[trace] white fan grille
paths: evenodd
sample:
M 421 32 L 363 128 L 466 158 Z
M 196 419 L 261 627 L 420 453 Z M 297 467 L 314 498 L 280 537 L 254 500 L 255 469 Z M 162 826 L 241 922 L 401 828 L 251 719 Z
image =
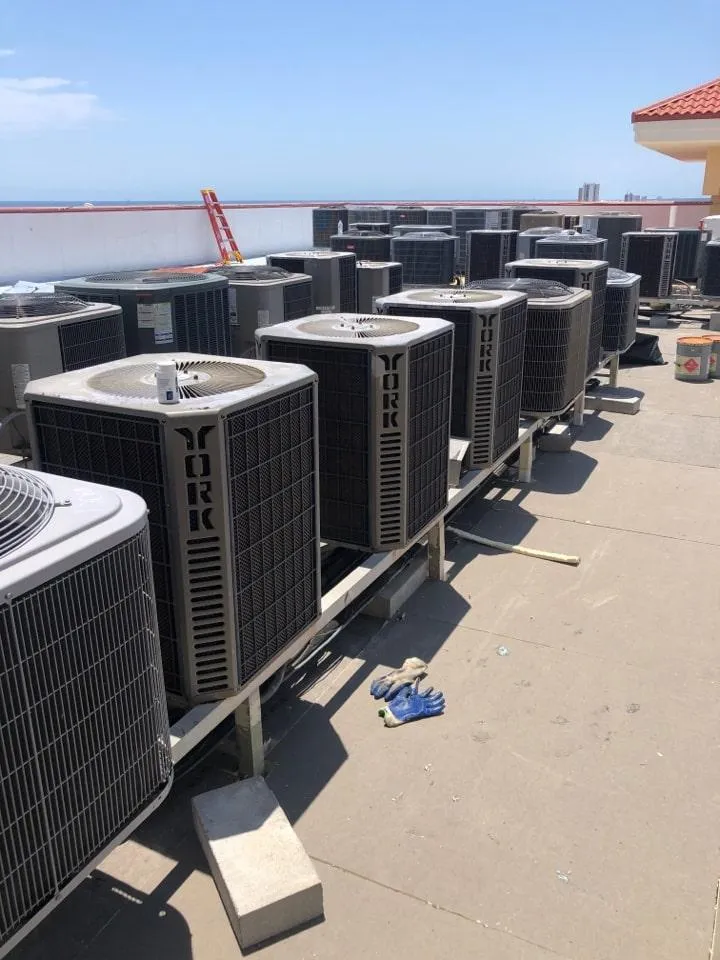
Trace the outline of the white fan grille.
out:
M 452 305 L 471 306 L 475 304 L 485 304 L 502 298 L 502 294 L 486 291 L 465 289 L 456 291 L 448 290 L 437 290 L 419 291 L 408 294 L 408 300 L 437 303 L 439 305 Z
M 261 369 L 239 363 L 209 360 L 176 361 L 180 399 L 188 399 L 222 394 L 246 388 L 263 380 L 266 376 Z M 112 396 L 143 399 L 156 399 L 155 363 L 139 363 L 135 365 L 123 365 L 88 377 L 88 387 Z
M 52 516 L 54 508 L 54 497 L 49 487 L 40 479 L 29 472 L 7 467 L 0 467 L 0 557 L 4 557 L 34 537 L 48 522 Z
M 24 319 L 51 316 L 59 316 L 78 312 L 86 309 L 86 303 L 74 296 L 60 292 L 56 293 L 33 293 L 6 293 L 0 295 L 0 319 L 5 320 Z
M 298 326 L 299 331 L 317 336 L 341 339 L 371 339 L 409 333 L 418 329 L 418 323 L 393 317 L 386 317 L 375 315 L 338 314 L 321 319 L 311 320 Z

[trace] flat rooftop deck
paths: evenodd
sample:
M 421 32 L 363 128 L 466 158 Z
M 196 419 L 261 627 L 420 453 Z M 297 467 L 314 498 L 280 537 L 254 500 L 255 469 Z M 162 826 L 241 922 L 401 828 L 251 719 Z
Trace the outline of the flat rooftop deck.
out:
M 278 702 L 264 724 L 271 743 L 267 778 L 317 867 L 325 889 L 326 921 L 258 951 L 263 960 L 438 960 L 544 960 L 707 960 L 713 934 L 720 851 L 720 380 L 702 386 L 673 380 L 674 341 L 682 331 L 659 331 L 667 367 L 622 369 L 620 382 L 646 392 L 639 415 L 589 414 L 571 453 L 539 455 L 530 487 L 501 481 L 487 500 L 473 500 L 452 522 L 488 536 L 582 556 L 578 569 L 448 542 L 449 582 L 425 584 L 406 607 L 406 618 L 386 625 L 364 618 L 351 625 L 304 687 Z M 16 950 L 11 960 L 237 960 L 241 955 L 193 830 L 189 797 L 230 780 L 232 760 L 216 752 L 182 780 L 156 815 Z M 446 716 L 393 730 L 385 729 L 367 692 L 369 679 L 410 654 L 430 661 L 430 682 L 445 692 Z

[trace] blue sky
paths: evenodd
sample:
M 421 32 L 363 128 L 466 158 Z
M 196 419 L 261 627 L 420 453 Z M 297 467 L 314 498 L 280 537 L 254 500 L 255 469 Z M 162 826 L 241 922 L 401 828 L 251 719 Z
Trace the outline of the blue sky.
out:
M 201 186 L 212 185 L 225 200 L 318 199 L 544 199 L 572 197 L 582 180 L 600 181 L 602 198 L 620 197 L 627 190 L 652 196 L 698 196 L 702 187 L 702 166 L 666 159 L 633 144 L 630 110 L 713 78 L 718 72 L 719 0 L 605 0 L 601 3 L 542 0 L 489 3 L 485 0 L 335 0 L 274 0 L 264 6 L 215 0 L 106 0 L 0 0 L 0 200 L 195 199 Z

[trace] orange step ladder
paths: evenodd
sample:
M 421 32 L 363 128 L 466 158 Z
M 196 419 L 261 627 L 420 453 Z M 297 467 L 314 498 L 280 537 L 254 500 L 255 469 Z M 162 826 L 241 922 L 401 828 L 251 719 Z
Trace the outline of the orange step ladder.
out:
M 226 216 L 214 190 L 209 188 L 203 188 L 201 193 L 210 221 L 223 264 L 228 264 L 232 262 L 243 262 L 243 257 L 238 247 Z

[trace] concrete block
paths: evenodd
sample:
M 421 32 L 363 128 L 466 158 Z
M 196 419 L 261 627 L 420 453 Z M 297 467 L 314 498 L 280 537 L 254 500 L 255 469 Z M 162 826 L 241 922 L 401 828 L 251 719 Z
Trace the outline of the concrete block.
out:
M 22 456 L 10 453 L 0 452 L 0 465 L 21 467 L 25 465 L 26 461 Z
M 415 591 L 419 589 L 427 579 L 429 574 L 429 561 L 427 553 L 423 553 L 417 556 L 404 570 L 385 585 L 363 610 L 364 614 L 378 619 L 387 620 L 392 619 Z
M 640 409 L 643 393 L 629 388 L 604 386 L 597 390 L 585 395 L 585 406 L 586 410 L 602 411 L 625 414 L 636 414 Z
M 720 331 L 720 312 L 714 312 L 710 312 L 708 329 L 714 331 Z
M 463 467 L 463 463 L 469 447 L 470 440 L 451 437 L 449 447 L 449 463 L 448 484 L 450 488 L 458 488 Z
M 665 314 L 652 314 L 649 319 L 649 324 L 650 328 L 659 329 L 664 329 L 669 327 L 669 317 Z
M 323 916 L 323 896 L 321 883 L 313 865 L 272 792 L 262 778 L 256 777 L 199 795 L 192 800 L 195 827 L 232 926 L 241 948 L 251 947 Z
M 538 439 L 538 448 L 544 452 L 566 452 L 570 450 L 574 439 L 572 431 L 569 424 L 563 423 L 557 423 L 546 432 L 540 435 Z

